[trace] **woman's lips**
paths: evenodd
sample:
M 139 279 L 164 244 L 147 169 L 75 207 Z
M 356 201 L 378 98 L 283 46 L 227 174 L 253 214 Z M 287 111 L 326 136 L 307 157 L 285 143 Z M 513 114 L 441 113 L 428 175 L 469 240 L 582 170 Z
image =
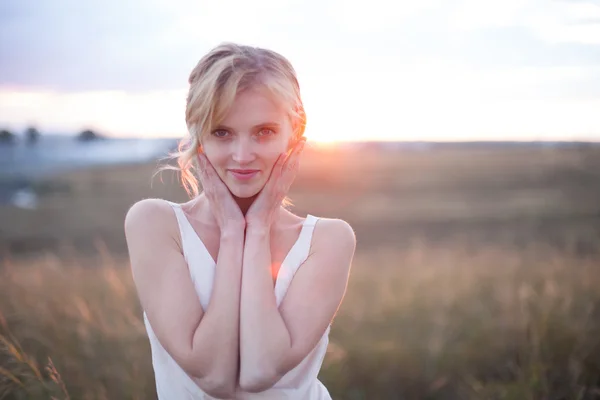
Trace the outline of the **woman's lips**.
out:
M 248 180 L 252 178 L 257 175 L 260 171 L 261 170 L 229 170 L 229 171 L 233 176 L 235 178 L 239 180 Z

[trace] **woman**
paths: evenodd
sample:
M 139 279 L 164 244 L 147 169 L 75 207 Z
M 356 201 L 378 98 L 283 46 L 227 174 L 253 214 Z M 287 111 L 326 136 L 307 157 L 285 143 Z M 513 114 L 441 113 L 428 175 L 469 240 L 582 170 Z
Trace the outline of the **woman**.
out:
M 301 218 L 288 210 L 286 194 L 295 177 L 304 144 L 305 115 L 295 71 L 286 59 L 273 51 L 226 43 L 213 49 L 201 59 L 190 75 L 186 112 L 186 121 L 190 136 L 189 145 L 176 153 L 183 183 L 193 199 L 182 204 L 156 199 L 144 199 L 131 206 L 125 219 L 125 230 L 134 280 L 144 312 L 144 319 L 150 340 L 158 399 L 331 399 L 328 391 L 317 378 L 326 351 L 331 322 L 344 296 L 355 247 L 355 234 L 344 220 L 312 217 Z M 204 191 L 200 195 L 190 165 L 194 162 Z

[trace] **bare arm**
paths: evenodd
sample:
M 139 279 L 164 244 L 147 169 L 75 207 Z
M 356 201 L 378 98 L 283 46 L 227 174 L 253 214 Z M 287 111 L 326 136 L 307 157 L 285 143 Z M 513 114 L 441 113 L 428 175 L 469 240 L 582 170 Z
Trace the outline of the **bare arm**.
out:
M 188 267 L 181 251 L 177 223 L 170 206 L 162 200 L 148 199 L 134 204 L 128 212 L 125 221 L 125 230 L 133 275 L 141 304 L 158 339 L 164 348 L 185 371 L 196 380 L 201 388 L 213 397 L 233 397 L 237 383 L 239 348 L 239 310 L 242 255 L 244 239 L 244 231 L 222 231 L 213 287 L 207 310 L 203 310 L 189 273 Z
M 300 363 L 319 341 L 338 309 L 345 292 L 351 263 L 355 247 L 355 236 L 350 226 L 342 220 L 321 220 L 315 228 L 312 253 L 296 273 L 281 305 L 277 308 L 269 265 L 271 259 L 268 231 L 248 228 L 244 250 L 240 316 L 240 386 L 246 391 L 259 392 L 272 387 L 283 375 Z M 334 240 L 337 246 L 330 246 Z

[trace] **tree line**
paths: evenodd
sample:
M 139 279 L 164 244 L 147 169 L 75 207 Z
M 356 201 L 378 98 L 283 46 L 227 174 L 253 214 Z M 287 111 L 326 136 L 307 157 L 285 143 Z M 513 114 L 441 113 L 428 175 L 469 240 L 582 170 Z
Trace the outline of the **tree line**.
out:
M 16 144 L 19 140 L 19 136 L 15 133 L 7 129 L 0 129 L 0 145 L 12 144 Z M 36 127 L 30 126 L 24 132 L 23 136 L 23 140 L 28 144 L 34 144 L 38 142 L 41 136 L 40 131 Z M 75 139 L 82 141 L 89 141 L 103 139 L 105 137 L 90 129 L 86 129 L 76 135 Z

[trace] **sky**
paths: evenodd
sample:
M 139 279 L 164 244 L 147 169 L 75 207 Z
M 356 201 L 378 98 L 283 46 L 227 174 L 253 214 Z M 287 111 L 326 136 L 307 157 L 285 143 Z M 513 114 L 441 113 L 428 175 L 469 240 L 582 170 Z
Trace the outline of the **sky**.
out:
M 306 135 L 316 141 L 393 140 L 600 140 L 600 1 L 568 0 L 369 0 L 255 0 L 251 1 L 149 0 L 1 0 L 0 5 L 0 128 L 20 131 L 33 124 L 42 132 L 74 134 L 90 127 L 110 136 L 181 137 L 187 135 L 184 117 L 189 73 L 204 54 L 221 42 L 229 41 L 273 49 L 289 59 L 297 71 L 308 119 Z

